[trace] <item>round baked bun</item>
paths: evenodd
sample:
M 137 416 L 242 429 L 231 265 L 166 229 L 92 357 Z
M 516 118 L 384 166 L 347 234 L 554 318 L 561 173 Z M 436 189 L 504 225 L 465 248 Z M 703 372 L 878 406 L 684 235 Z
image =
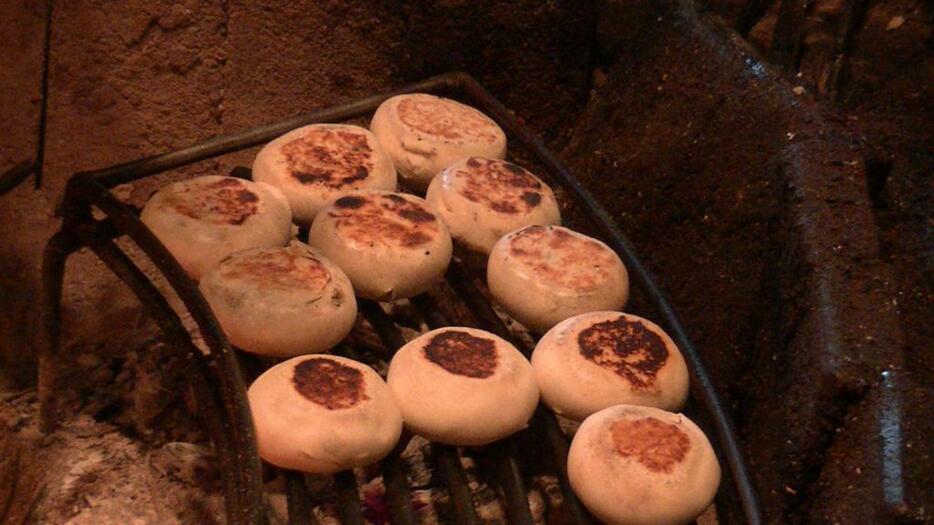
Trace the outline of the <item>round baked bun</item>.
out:
M 396 190 L 397 177 L 392 162 L 371 132 L 362 127 L 340 124 L 315 124 L 296 129 L 272 141 L 262 148 L 255 159 L 252 170 L 252 176 L 254 180 L 268 183 L 281 189 L 290 203 L 295 221 L 301 224 L 309 224 L 321 208 L 334 199 L 352 190 L 365 188 L 389 190 Z
M 581 424 L 570 446 L 567 467 L 571 487 L 587 509 L 598 519 L 610 525 L 671 525 L 688 523 L 702 513 L 712 502 L 720 483 L 720 467 L 711 445 L 702 431 L 686 416 L 651 407 L 616 405 L 602 410 L 590 416 Z
M 408 185 L 418 189 L 425 189 L 433 177 L 443 169 L 466 157 L 475 156 L 494 158 L 504 158 L 506 153 L 506 137 L 503 131 L 493 120 L 474 108 L 449 99 L 426 94 L 408 94 L 392 97 L 379 106 L 372 119 L 370 127 Z
M 558 414 L 579 421 L 602 409 L 619 404 L 651 406 L 668 410 L 678 410 L 685 404 L 689 391 L 688 371 L 683 357 L 674 342 L 659 326 L 638 316 L 617 312 L 601 311 L 578 315 L 561 322 L 548 331 L 538 342 L 531 359 L 545 404 Z
M 140 218 L 172 254 L 195 281 L 220 260 L 235 252 L 251 248 L 283 246 L 288 243 L 291 235 L 291 215 L 288 203 L 280 191 L 270 185 L 224 176 L 204 176 L 167 185 L 154 194 L 147 202 Z
M 232 255 L 222 261 L 203 277 L 198 287 L 210 305 L 227 337 L 233 345 L 251 353 L 271 356 L 288 357 L 303 354 L 326 352 L 347 336 L 356 320 L 357 307 L 350 281 L 339 268 L 308 246 L 296 242 L 287 247 L 249 250 Z
M 446 226 L 436 217 L 431 208 L 423 199 L 406 194 L 372 190 L 359 190 L 339 198 L 319 213 L 309 231 L 309 243 L 319 249 L 347 273 L 358 296 L 369 299 L 383 301 L 412 297 L 426 291 L 443 277 L 452 255 L 452 241 Z
M 446 327 L 425 333 L 406 344 L 396 353 L 390 364 L 387 381 L 408 428 L 413 432 L 433 441 L 457 446 L 473 446 L 486 444 L 503 438 L 525 428 L 537 405 L 539 394 L 531 365 L 517 349 L 505 340 L 482 330 L 463 327 Z
M 487 271 L 488 284 L 491 294 L 509 314 L 532 331 L 543 332 L 565 319 L 578 314 L 594 311 L 623 309 L 629 295 L 628 272 L 616 253 L 600 241 L 560 226 L 532 225 L 510 233 L 499 240 L 490 254 Z
M 260 456 L 271 464 L 284 468 L 319 474 L 327 474 L 371 464 L 385 457 L 398 442 L 402 428 L 402 418 L 384 381 L 367 365 L 342 357 L 330 355 L 296 357 L 275 365 L 262 374 L 248 389 L 248 398 L 256 431 L 257 442 Z
M 426 198 L 448 226 L 453 237 L 474 250 L 488 254 L 499 239 L 507 233 L 528 225 L 555 225 L 561 222 L 560 212 L 552 190 L 537 177 L 520 166 L 504 160 L 479 157 L 468 157 L 447 168 L 434 178 L 428 188 Z

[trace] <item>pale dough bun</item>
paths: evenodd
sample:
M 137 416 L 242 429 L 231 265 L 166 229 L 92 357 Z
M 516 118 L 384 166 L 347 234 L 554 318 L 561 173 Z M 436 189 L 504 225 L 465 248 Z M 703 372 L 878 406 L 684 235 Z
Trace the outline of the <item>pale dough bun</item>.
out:
M 619 404 L 651 406 L 668 410 L 677 410 L 683 407 L 689 393 L 689 377 L 685 360 L 674 342 L 659 326 L 641 317 L 619 312 L 601 311 L 578 315 L 561 322 L 548 331 L 538 342 L 531 359 L 545 404 L 558 414 L 579 421 L 602 409 Z
M 321 208 L 338 197 L 356 189 L 372 189 L 395 190 L 397 181 L 396 171 L 389 157 L 380 146 L 374 135 L 363 127 L 341 124 L 314 124 L 296 129 L 272 141 L 262 148 L 255 159 L 252 170 L 252 176 L 254 180 L 268 183 L 281 189 L 290 203 L 295 222 L 308 225 Z
M 338 199 L 319 213 L 309 231 L 309 244 L 318 248 L 348 275 L 358 296 L 372 300 L 387 301 L 415 296 L 428 290 L 442 278 L 451 259 L 452 243 L 448 230 L 425 201 L 412 195 L 372 190 L 362 190 L 353 192 Z
M 357 305 L 349 279 L 339 268 L 319 253 L 302 243 L 295 242 L 288 247 L 249 250 L 232 255 L 222 261 L 203 278 L 199 286 L 231 343 L 248 352 L 269 356 L 288 357 L 303 354 L 326 352 L 347 336 L 356 320 Z
M 401 415 L 386 384 L 373 369 L 366 365 L 343 357 L 328 355 L 294 357 L 265 371 L 248 389 L 248 398 L 256 431 L 259 454 L 264 460 L 279 467 L 317 474 L 327 474 L 372 464 L 386 456 L 398 442 L 402 428 Z
M 526 227 L 508 234 L 497 242 L 489 256 L 487 276 L 490 292 L 508 314 L 533 331 L 543 332 L 560 322 L 575 315 L 593 311 L 622 309 L 629 296 L 628 274 L 618 255 L 602 242 L 560 226 L 535 226 Z
M 167 185 L 148 199 L 140 218 L 172 254 L 195 281 L 220 260 L 235 252 L 251 248 L 282 246 L 288 243 L 291 235 L 291 215 L 288 203 L 280 191 L 270 185 L 224 176 L 204 176 Z
M 446 327 L 425 333 L 406 344 L 393 357 L 388 371 L 387 382 L 402 413 L 407 427 L 413 432 L 433 441 L 457 446 L 473 446 L 486 444 L 506 437 L 526 427 L 537 405 L 539 392 L 530 363 L 514 346 L 496 335 L 481 330 L 463 327 Z
M 716 456 L 705 434 L 686 416 L 651 407 L 617 405 L 595 413 L 581 424 L 571 443 L 568 459 L 568 476 L 572 488 L 583 504 L 596 518 L 610 525 L 671 525 L 688 523 L 702 513 L 711 503 L 718 489 L 721 472 Z
M 551 188 L 534 175 L 520 166 L 504 160 L 479 157 L 470 157 L 457 162 L 444 170 L 431 181 L 425 198 L 437 211 L 450 230 L 453 237 L 476 251 L 488 254 L 499 239 L 505 234 L 527 225 L 557 225 L 561 223 L 560 210 Z
M 379 106 L 372 119 L 370 128 L 391 158 L 404 182 L 417 189 L 425 189 L 436 174 L 459 160 L 472 156 L 495 158 L 504 158 L 506 154 L 506 137 L 503 131 L 493 120 L 474 108 L 449 99 L 426 94 L 408 94 L 392 97 Z

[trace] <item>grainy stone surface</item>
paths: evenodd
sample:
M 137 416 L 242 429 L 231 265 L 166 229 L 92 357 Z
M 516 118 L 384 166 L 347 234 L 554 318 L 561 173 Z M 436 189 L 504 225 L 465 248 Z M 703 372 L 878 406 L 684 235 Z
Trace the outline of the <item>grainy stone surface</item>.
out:
M 31 382 L 34 374 L 34 357 L 29 349 L 33 348 L 36 329 L 34 305 L 38 299 L 40 254 L 46 238 L 51 234 L 54 224 L 51 216 L 52 204 L 43 194 L 32 191 L 32 180 L 28 180 L 3 197 L 0 206 L 0 310 L 0 367 L 5 373 L 0 375 L 0 389 L 6 384 L 22 386 Z M 45 21 L 45 10 L 42 2 L 5 1 L 0 18 L 0 91 L 0 121 L 3 127 L 0 137 L 0 171 L 5 171 L 14 165 L 34 158 L 38 137 L 38 120 L 41 96 L 40 92 Z

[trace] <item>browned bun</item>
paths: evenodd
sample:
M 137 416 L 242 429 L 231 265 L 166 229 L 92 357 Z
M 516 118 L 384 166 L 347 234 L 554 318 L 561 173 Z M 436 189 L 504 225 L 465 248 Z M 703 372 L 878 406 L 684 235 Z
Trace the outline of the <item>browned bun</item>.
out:
M 256 430 L 259 452 L 262 458 L 276 466 L 313 473 L 328 474 L 373 463 L 388 454 L 399 440 L 402 427 L 401 416 L 384 381 L 367 365 L 342 357 L 327 355 L 297 357 L 281 363 L 264 372 L 249 388 L 248 396 Z
M 141 219 L 167 248 L 193 279 L 197 280 L 220 260 L 235 252 L 252 248 L 282 246 L 288 242 L 291 234 L 291 215 L 289 206 L 281 192 L 269 185 L 225 176 L 205 176 L 169 184 L 162 188 L 149 199 L 142 212 Z
M 396 171 L 391 161 L 371 132 L 361 127 L 342 124 L 314 124 L 294 130 L 270 142 L 258 153 L 253 166 L 253 178 L 280 188 L 288 199 L 296 222 L 309 225 L 320 209 L 333 200 L 353 190 L 367 188 L 371 189 L 394 190 L 396 186 Z
M 453 100 L 426 94 L 406 94 L 393 97 L 385 101 L 376 111 L 371 122 L 371 129 L 385 150 L 391 157 L 403 180 L 412 187 L 423 189 L 427 187 L 433 177 L 443 169 L 464 158 L 472 156 L 481 156 L 493 158 L 504 158 L 506 151 L 506 135 L 494 121 L 476 109 Z
M 543 332 L 567 318 L 590 311 L 621 309 L 626 303 L 629 293 L 628 273 L 619 257 L 601 241 L 559 226 L 532 225 L 510 233 L 498 241 L 490 255 L 487 274 L 490 292 L 511 316 L 534 331 Z
M 437 211 L 448 226 L 454 237 L 471 248 L 484 253 L 489 253 L 497 241 L 505 234 L 527 225 L 540 224 L 560 224 L 561 218 L 557 202 L 551 189 L 535 175 L 521 167 L 505 160 L 476 157 L 469 157 L 447 168 L 432 180 L 425 198 Z
M 412 195 L 372 190 L 360 190 L 339 198 L 319 213 L 309 231 L 309 243 L 317 247 L 348 274 L 358 296 L 370 299 L 384 301 L 410 297 L 424 292 L 441 279 L 451 259 L 452 243 L 447 229 L 424 200 Z
M 297 242 L 288 247 L 242 251 L 224 259 L 203 278 L 199 286 L 232 344 L 249 352 L 266 355 L 285 357 L 309 353 L 326 352 L 347 336 L 356 319 L 357 308 L 350 281 L 342 271 L 319 253 L 305 245 Z
M 480 445 L 492 442 L 525 428 L 536 407 L 539 395 L 531 365 L 513 345 L 491 333 L 467 327 L 445 327 L 421 335 L 403 346 L 392 359 L 387 378 L 387 382 L 402 413 L 408 429 L 431 440 L 453 445 Z
M 581 420 L 598 411 L 613 405 L 624 404 L 652 406 L 669 410 L 679 410 L 687 399 L 689 383 L 687 366 L 677 346 L 659 326 L 638 316 L 617 312 L 602 311 L 583 314 L 568 319 L 555 326 L 542 337 L 536 347 L 531 359 L 542 393 L 543 401 L 556 412 L 572 419 Z
M 721 472 L 715 453 L 703 432 L 686 416 L 650 407 L 617 405 L 595 413 L 584 421 L 573 438 L 568 457 L 568 475 L 571 486 L 581 501 L 594 516 L 610 525 L 674 525 L 687 524 L 703 512 L 711 503 L 718 489 Z

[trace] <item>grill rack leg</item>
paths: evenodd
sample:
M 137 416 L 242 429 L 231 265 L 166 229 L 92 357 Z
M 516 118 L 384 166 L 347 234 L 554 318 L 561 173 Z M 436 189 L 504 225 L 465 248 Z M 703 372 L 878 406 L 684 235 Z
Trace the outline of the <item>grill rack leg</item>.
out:
M 77 238 L 91 249 L 113 273 L 125 283 L 142 303 L 146 305 L 170 344 L 182 351 L 187 363 L 186 369 L 203 422 L 213 442 L 221 462 L 227 464 L 221 471 L 225 494 L 226 510 L 233 523 L 255 523 L 243 512 L 248 508 L 242 502 L 242 495 L 239 489 L 242 473 L 235 465 L 239 462 L 233 453 L 229 429 L 223 424 L 222 409 L 215 393 L 219 391 L 212 383 L 210 373 L 195 359 L 195 353 L 200 351 L 192 344 L 189 334 L 162 294 L 120 248 L 110 240 L 110 232 L 96 224 L 78 226 Z M 47 247 L 43 267 L 45 298 L 45 325 L 48 338 L 42 350 L 43 362 L 40 368 L 40 413 L 43 432 L 52 432 L 64 418 L 57 403 L 57 357 L 60 350 L 60 306 L 65 264 L 68 256 L 79 244 L 75 236 L 60 232 L 54 236 Z
M 45 247 L 42 265 L 42 338 L 40 342 L 38 374 L 39 426 L 41 432 L 49 433 L 55 430 L 63 419 L 58 398 L 59 369 L 58 360 L 60 352 L 61 304 L 65 267 L 68 256 L 78 248 L 77 239 L 71 234 L 63 230 L 53 235 Z

